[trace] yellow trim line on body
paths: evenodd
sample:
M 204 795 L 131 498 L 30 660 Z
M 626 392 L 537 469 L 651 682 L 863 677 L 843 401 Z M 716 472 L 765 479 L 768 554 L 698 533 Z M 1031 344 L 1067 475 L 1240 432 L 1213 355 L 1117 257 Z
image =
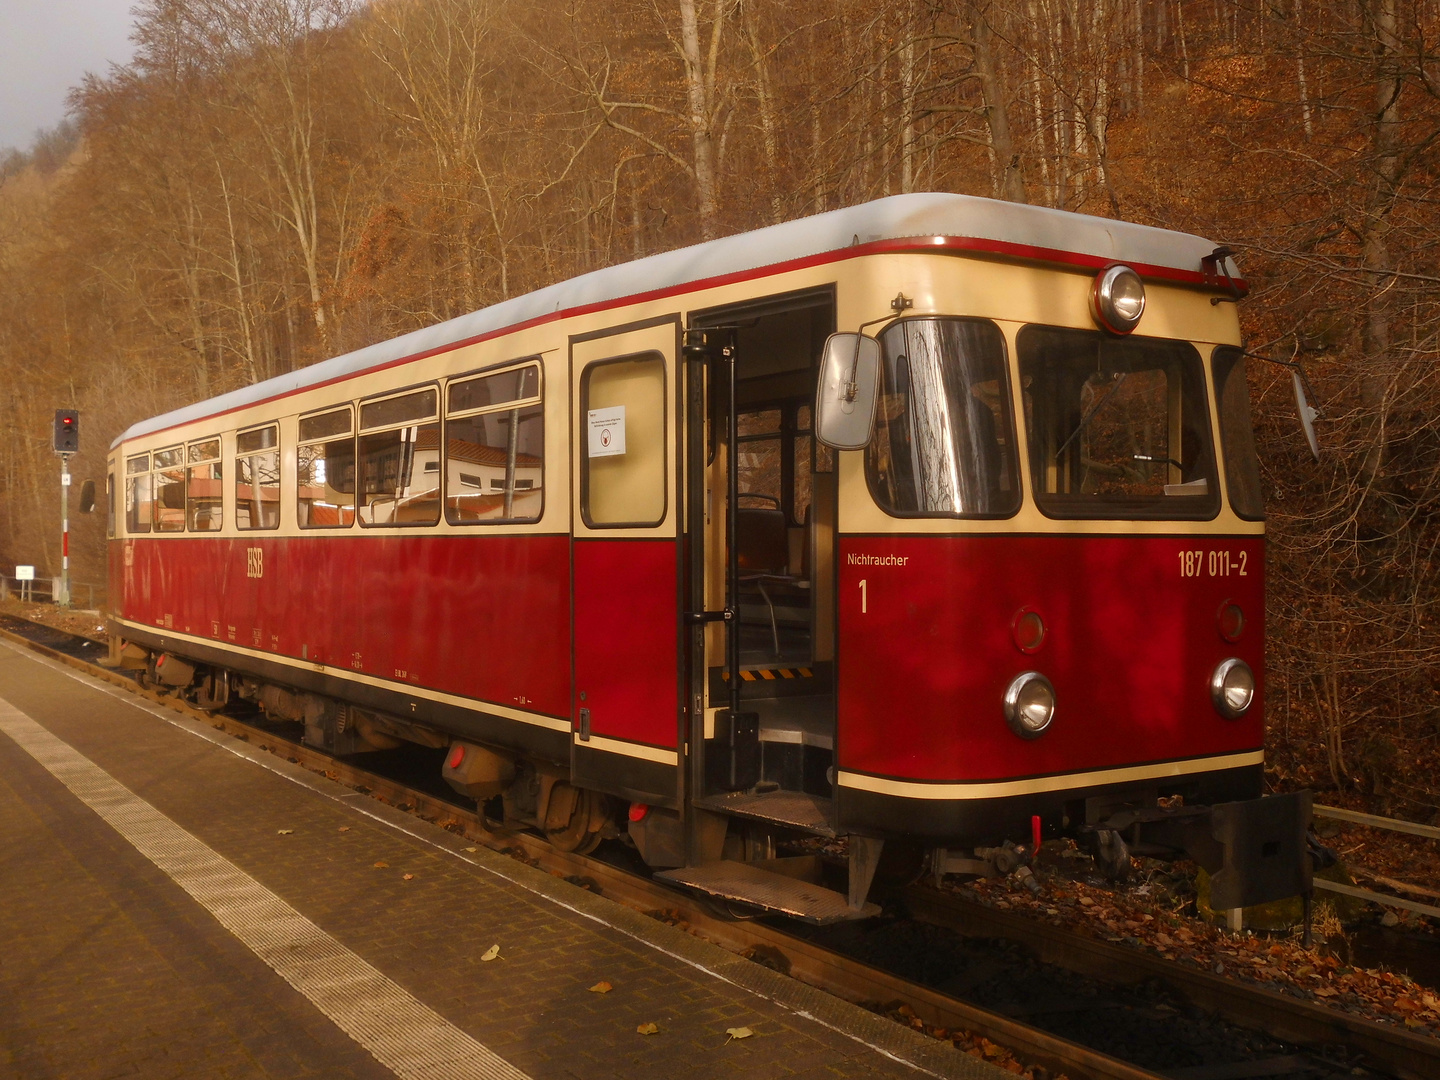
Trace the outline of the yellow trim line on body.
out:
M 536 726 L 567 733 L 573 728 L 570 721 L 479 699 L 469 698 L 365 674 L 335 665 L 327 665 L 191 634 L 164 627 L 135 622 L 112 616 L 111 621 L 117 625 L 158 636 L 177 639 L 278 664 L 295 669 L 322 673 L 352 682 L 381 688 L 416 699 L 422 699 L 465 708 Z
M 898 780 L 844 771 L 838 772 L 838 786 L 885 795 L 928 800 L 975 800 L 1034 794 L 1089 786 L 1182 776 L 1204 772 L 1263 764 L 1263 751 L 1258 750 L 1226 755 L 1013 780 L 959 783 Z

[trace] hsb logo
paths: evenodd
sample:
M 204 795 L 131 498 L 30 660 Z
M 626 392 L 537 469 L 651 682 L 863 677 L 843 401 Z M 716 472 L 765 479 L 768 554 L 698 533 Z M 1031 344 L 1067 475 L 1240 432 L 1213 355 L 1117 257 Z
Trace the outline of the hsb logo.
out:
M 263 549 L 258 547 L 251 547 L 246 549 L 247 561 L 247 577 L 256 579 L 263 578 L 264 567 Z

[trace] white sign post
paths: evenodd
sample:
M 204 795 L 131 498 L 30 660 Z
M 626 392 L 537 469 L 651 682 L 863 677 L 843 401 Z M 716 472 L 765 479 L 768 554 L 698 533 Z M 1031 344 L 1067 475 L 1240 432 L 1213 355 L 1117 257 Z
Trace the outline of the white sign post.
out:
M 625 455 L 626 449 L 625 406 L 613 406 L 608 408 L 597 410 L 590 410 L 587 415 L 588 423 L 588 457 L 593 458 Z
M 26 601 L 30 600 L 31 584 L 35 578 L 35 567 L 31 565 L 17 565 L 15 575 L 21 586 L 21 601 Z

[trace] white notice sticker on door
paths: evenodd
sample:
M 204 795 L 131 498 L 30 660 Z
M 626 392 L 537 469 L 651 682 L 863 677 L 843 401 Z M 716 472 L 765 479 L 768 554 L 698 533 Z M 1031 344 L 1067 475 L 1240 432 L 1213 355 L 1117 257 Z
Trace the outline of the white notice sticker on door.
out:
M 588 454 L 590 458 L 624 455 L 626 451 L 625 422 L 625 406 L 613 406 L 608 408 L 588 411 Z

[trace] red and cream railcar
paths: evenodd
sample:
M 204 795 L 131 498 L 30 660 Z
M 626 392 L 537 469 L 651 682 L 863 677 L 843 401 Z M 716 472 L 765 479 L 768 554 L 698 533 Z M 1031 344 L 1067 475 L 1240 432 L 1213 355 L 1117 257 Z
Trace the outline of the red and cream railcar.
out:
M 110 461 L 113 633 L 147 655 L 154 675 L 215 704 L 238 692 L 307 727 L 307 738 L 345 752 L 414 741 L 447 747 L 446 777 L 573 847 L 626 827 L 648 859 L 693 886 L 747 900 L 773 836 L 794 831 L 852 836 L 852 911 L 862 902 L 878 840 L 903 836 L 950 849 L 1111 821 L 1118 809 L 1148 823 L 1157 804 L 1251 801 L 1261 794 L 1264 613 L 1263 523 L 1235 303 L 1244 286 L 1224 252 L 1196 236 L 1025 206 L 936 193 L 895 197 L 609 268 L 136 425 L 115 442 Z

